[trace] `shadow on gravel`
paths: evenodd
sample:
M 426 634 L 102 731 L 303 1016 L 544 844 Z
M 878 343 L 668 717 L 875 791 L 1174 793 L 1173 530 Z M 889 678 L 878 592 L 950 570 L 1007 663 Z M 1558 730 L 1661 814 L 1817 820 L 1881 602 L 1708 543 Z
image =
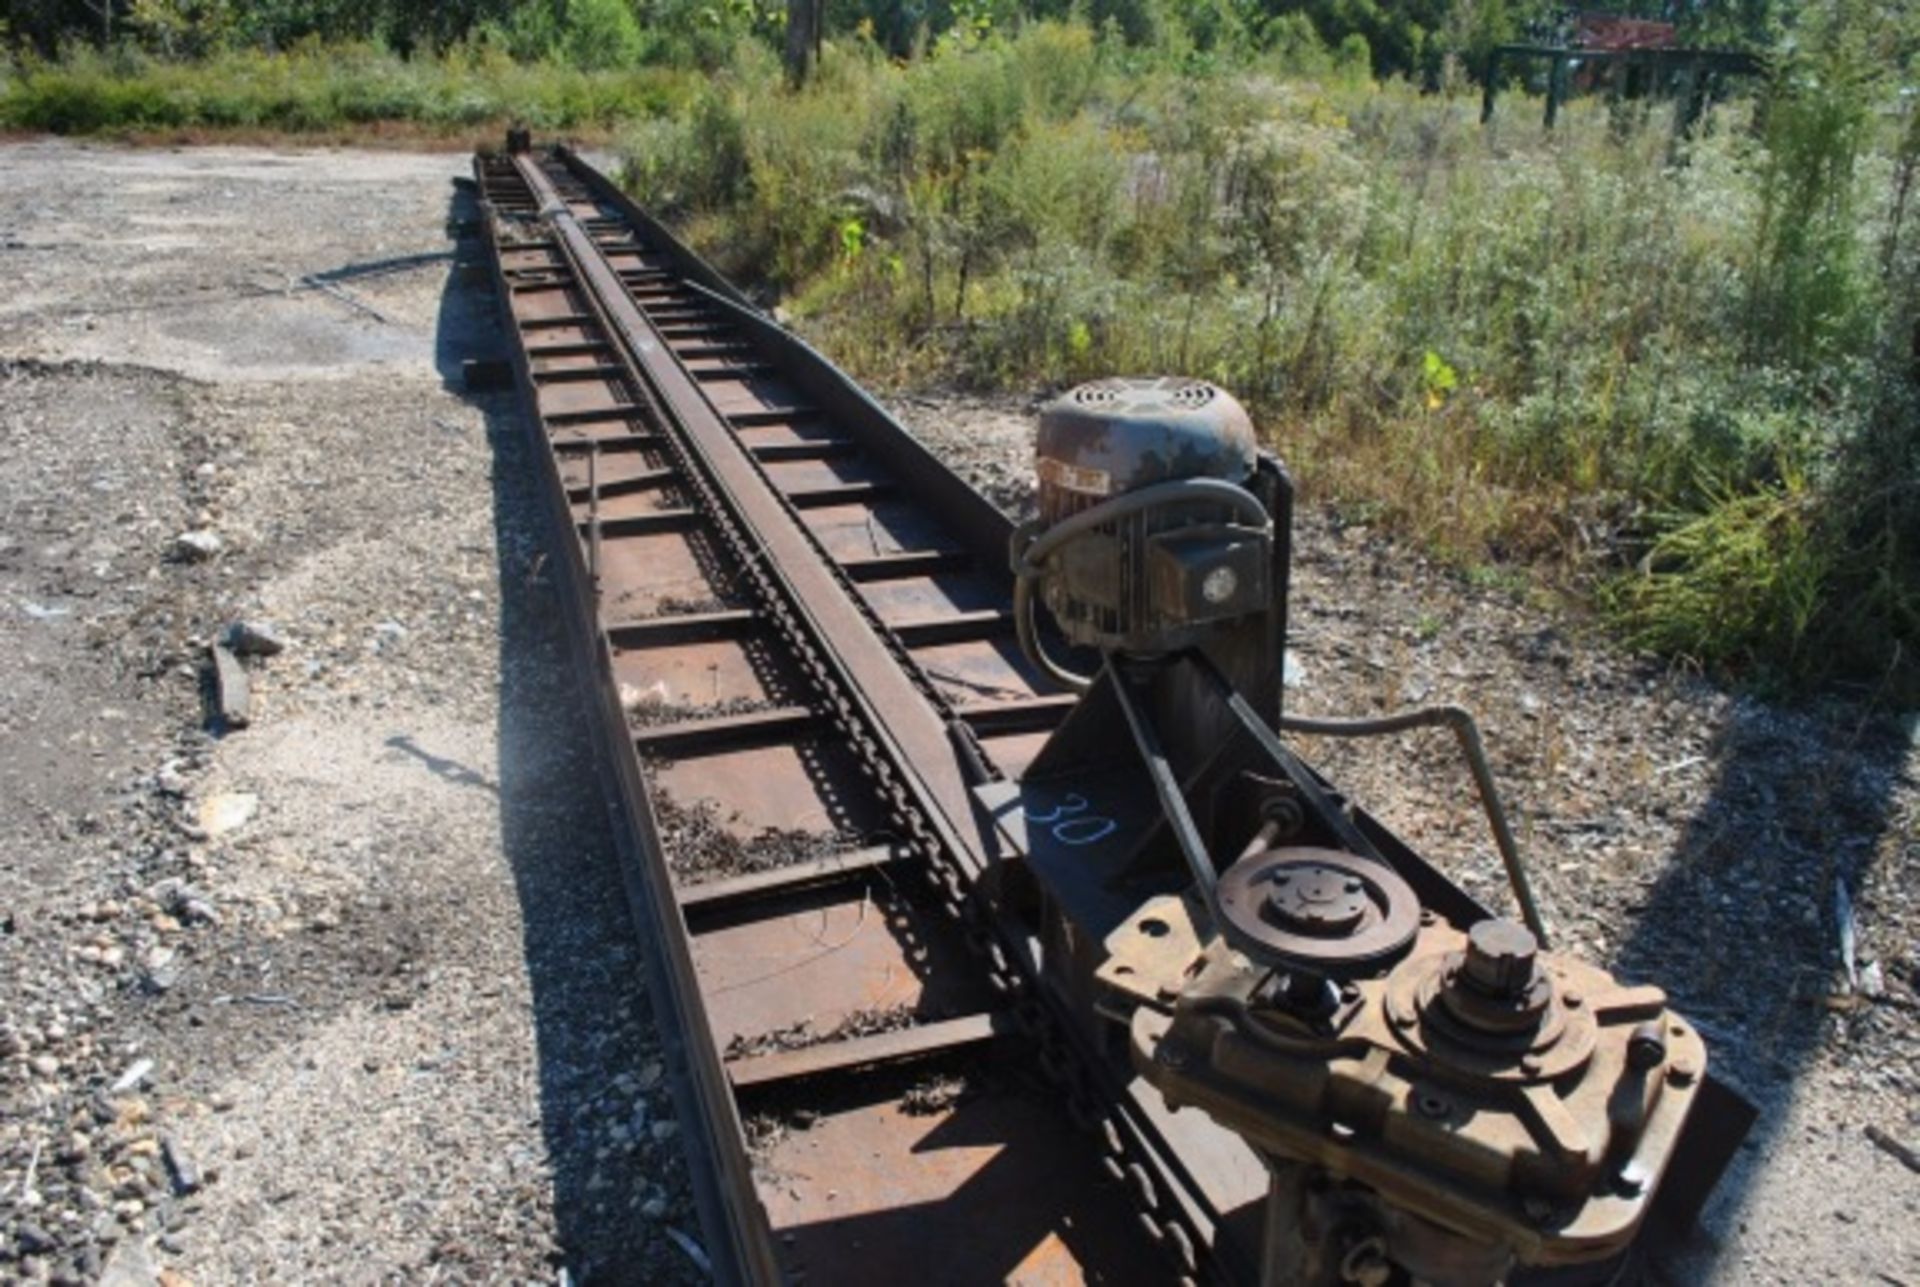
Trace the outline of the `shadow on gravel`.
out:
M 551 1178 L 558 1257 L 575 1283 L 659 1281 L 645 1266 L 650 1238 L 641 1181 L 660 1174 L 636 1077 L 652 1058 L 642 969 L 576 682 L 570 670 L 561 605 L 553 583 L 538 571 L 547 525 L 531 446 L 512 392 L 466 394 L 462 381 L 462 360 L 505 352 L 490 286 L 462 281 L 450 273 L 439 316 L 435 358 L 442 380 L 482 411 L 493 456 L 492 483 L 500 614 L 498 763 L 493 783 L 464 765 L 446 767 L 499 790 L 503 841 L 519 898 L 537 1044 L 539 1111 Z M 464 223 L 480 218 L 475 195 L 457 187 L 448 220 Z M 481 259 L 478 237 L 463 243 L 460 259 Z
M 416 759 L 433 774 L 454 785 L 472 787 L 498 793 L 499 786 L 484 774 L 459 761 L 433 754 L 418 744 L 409 734 L 398 734 L 385 739 L 386 746 Z
M 1646 889 L 1630 935 L 1619 947 L 1617 963 L 1629 978 L 1658 980 L 1707 1037 L 1715 1070 L 1759 1105 L 1762 1116 L 1707 1209 L 1710 1228 L 1723 1230 L 1741 1205 L 1800 1081 L 1809 1073 L 1824 1042 L 1844 1028 L 1850 1041 L 1900 1021 L 1885 1007 L 1829 1004 L 1841 990 L 1839 904 L 1858 907 L 1863 924 L 1870 913 L 1860 896 L 1892 817 L 1909 747 L 1906 733 L 1864 705 L 1801 713 L 1749 699 L 1740 701 L 1715 739 L 1716 780 L 1704 805 L 1689 819 L 1662 872 Z

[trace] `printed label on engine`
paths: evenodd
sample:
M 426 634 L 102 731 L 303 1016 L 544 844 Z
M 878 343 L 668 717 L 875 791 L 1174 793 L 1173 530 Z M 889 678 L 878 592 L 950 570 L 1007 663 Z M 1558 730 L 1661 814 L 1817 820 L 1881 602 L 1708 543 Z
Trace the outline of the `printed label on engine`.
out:
M 1110 494 L 1112 487 L 1111 475 L 1107 471 L 1071 465 L 1053 458 L 1041 457 L 1037 459 L 1036 472 L 1041 482 L 1080 493 L 1104 496 Z

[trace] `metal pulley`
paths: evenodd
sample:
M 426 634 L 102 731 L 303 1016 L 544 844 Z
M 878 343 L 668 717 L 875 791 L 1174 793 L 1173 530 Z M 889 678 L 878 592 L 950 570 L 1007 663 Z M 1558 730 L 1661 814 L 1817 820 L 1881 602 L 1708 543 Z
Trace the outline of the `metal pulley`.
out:
M 1411 941 L 1419 925 L 1420 904 L 1411 887 L 1386 864 L 1334 849 L 1279 848 L 1251 854 L 1238 860 L 1219 880 L 1218 895 L 1223 931 L 1232 943 L 1260 959 L 1310 965 L 1331 972 L 1367 965 L 1398 953 Z

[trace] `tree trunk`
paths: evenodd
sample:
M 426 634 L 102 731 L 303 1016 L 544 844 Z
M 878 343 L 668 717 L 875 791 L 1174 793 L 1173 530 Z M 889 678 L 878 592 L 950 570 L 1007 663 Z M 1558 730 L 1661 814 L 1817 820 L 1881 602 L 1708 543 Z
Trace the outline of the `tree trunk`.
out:
M 818 45 L 817 19 L 818 11 L 814 0 L 787 0 L 787 24 L 785 48 L 785 60 L 787 76 L 790 84 L 795 87 L 802 85 L 807 79 Z

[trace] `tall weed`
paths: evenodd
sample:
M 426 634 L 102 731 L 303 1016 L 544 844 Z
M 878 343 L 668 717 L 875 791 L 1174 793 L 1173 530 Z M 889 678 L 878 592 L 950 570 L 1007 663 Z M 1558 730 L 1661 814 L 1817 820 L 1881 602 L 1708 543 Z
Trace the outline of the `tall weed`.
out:
M 1548 136 L 1516 109 L 1483 129 L 1472 101 L 1374 82 L 1279 22 L 1264 53 L 1184 37 L 1143 46 L 1069 20 L 955 33 L 902 64 L 858 40 L 828 47 L 819 83 L 796 93 L 770 74 L 734 77 L 634 138 L 629 175 L 643 199 L 679 202 L 698 242 L 779 290 L 800 324 L 867 378 L 1039 389 L 1105 373 L 1174 370 L 1216 378 L 1248 399 L 1304 477 L 1471 566 L 1489 558 L 1541 559 L 1573 569 L 1632 640 L 1710 662 L 1807 676 L 1842 652 L 1840 595 L 1871 602 L 1877 627 L 1914 642 L 1920 498 L 1886 471 L 1911 480 L 1920 448 L 1871 348 L 1896 349 L 1891 300 L 1867 272 L 1856 162 L 1880 146 L 1865 80 L 1781 80 L 1754 129 L 1745 104 L 1724 105 L 1677 151 L 1667 106 L 1623 124 L 1601 102 L 1574 101 Z M 1885 216 L 1886 272 L 1920 281 L 1892 214 Z
M 328 46 L 307 43 L 283 52 L 228 50 L 191 63 L 150 58 L 127 46 L 106 55 L 78 47 L 56 63 L 25 62 L 0 84 L 0 127 L 70 134 L 215 128 L 325 130 L 378 121 L 412 122 L 429 130 L 457 132 L 518 119 L 542 130 L 604 129 L 671 111 L 691 97 L 699 78 L 693 72 L 653 66 L 617 71 L 515 61 L 481 43 L 405 60 L 374 45 Z
M 1779 481 L 1749 492 L 1717 488 L 1702 512 L 1666 515 L 1666 529 L 1653 544 L 1637 575 L 1611 583 L 1608 603 L 1634 642 L 1671 654 L 1717 661 L 1734 661 L 1792 671 L 1800 662 L 1818 613 L 1828 605 L 1831 551 L 1821 532 L 1822 498 L 1799 468 L 1786 468 Z

